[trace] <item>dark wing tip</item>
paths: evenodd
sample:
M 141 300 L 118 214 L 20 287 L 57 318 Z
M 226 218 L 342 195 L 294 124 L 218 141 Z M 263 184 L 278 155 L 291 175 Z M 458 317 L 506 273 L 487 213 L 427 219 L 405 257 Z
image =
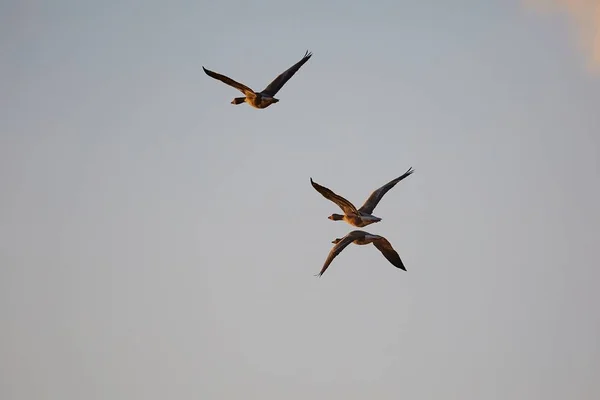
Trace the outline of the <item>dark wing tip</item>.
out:
M 404 264 L 400 256 L 387 239 L 382 237 L 382 238 L 373 242 L 373 244 L 383 255 L 389 262 L 397 268 L 406 271 Z
M 406 271 L 406 269 L 403 262 L 402 261 L 399 256 L 396 255 L 397 257 L 392 256 L 389 258 L 386 256 L 392 265 L 393 265 L 397 268 Z
M 311 177 L 311 184 L 315 190 L 316 190 L 324 196 L 329 199 L 331 197 L 325 196 L 327 195 L 323 193 L 323 191 L 327 192 L 328 190 L 328 189 L 314 181 L 313 181 Z
M 400 269 L 406 271 L 406 266 L 405 268 L 404 264 L 399 256 L 399 255 L 395 254 L 397 255 L 396 263 L 394 263 L 394 267 L 395 266 Z

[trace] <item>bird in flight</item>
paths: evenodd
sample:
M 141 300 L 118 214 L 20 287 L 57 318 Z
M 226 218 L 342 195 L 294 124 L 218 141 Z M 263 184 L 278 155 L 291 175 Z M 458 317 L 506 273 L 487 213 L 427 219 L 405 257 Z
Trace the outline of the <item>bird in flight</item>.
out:
M 371 243 L 379 250 L 388 261 L 396 267 L 405 271 L 406 270 L 400 257 L 386 238 L 382 236 L 371 234 L 367 232 L 359 230 L 354 230 L 342 238 L 338 238 L 331 242 L 336 245 L 331 250 L 319 274 L 315 275 L 320 277 L 326 270 L 337 255 L 351 243 L 359 245 L 367 245 Z
M 381 221 L 381 218 L 372 215 L 375 208 L 385 194 L 399 182 L 414 172 L 411 166 L 409 170 L 399 177 L 389 182 L 371 193 L 369 197 L 362 206 L 358 209 L 349 201 L 333 192 L 332 190 L 318 184 L 311 179 L 310 180 L 313 187 L 326 198 L 338 205 L 344 213 L 343 215 L 333 213 L 328 219 L 335 221 L 343 220 L 349 224 L 358 227 L 363 227 Z
M 232 100 L 231 104 L 237 105 L 246 102 L 251 106 L 258 109 L 263 109 L 280 100 L 273 97 L 299 69 L 305 63 L 309 60 L 313 54 L 306 50 L 304 57 L 298 62 L 275 78 L 265 89 L 260 92 L 256 92 L 244 84 L 237 82 L 230 78 L 202 67 L 205 73 L 209 76 L 237 89 L 243 93 L 245 97 L 237 97 Z

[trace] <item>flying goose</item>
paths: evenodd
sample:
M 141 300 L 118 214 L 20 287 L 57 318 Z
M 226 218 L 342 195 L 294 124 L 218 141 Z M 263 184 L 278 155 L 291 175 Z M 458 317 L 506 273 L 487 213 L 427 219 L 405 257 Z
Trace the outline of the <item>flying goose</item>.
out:
M 393 180 L 372 192 L 361 208 L 357 209 L 353 204 L 341 196 L 338 195 L 329 189 L 318 184 L 311 179 L 311 183 L 314 188 L 326 198 L 338 205 L 345 215 L 333 214 L 327 218 L 335 221 L 342 220 L 356 227 L 363 227 L 381 221 L 381 218 L 371 215 L 375 208 L 384 195 L 399 182 L 414 172 L 412 167 L 401 176 Z
M 400 257 L 386 238 L 378 235 L 374 235 L 364 231 L 358 230 L 354 230 L 342 238 L 338 238 L 332 241 L 335 245 L 331 250 L 319 274 L 315 275 L 320 277 L 326 270 L 337 255 L 346 247 L 351 243 L 359 245 L 366 245 L 372 243 L 383 254 L 386 259 L 396 267 L 405 271 L 406 270 Z
M 263 109 L 280 100 L 273 97 L 298 70 L 301 66 L 309 60 L 313 54 L 306 50 L 304 57 L 298 62 L 275 78 L 262 92 L 256 92 L 245 85 L 235 81 L 228 77 L 206 69 L 202 67 L 205 73 L 209 76 L 235 88 L 242 92 L 246 96 L 234 98 L 231 103 L 236 105 L 246 102 L 251 106 L 258 109 Z

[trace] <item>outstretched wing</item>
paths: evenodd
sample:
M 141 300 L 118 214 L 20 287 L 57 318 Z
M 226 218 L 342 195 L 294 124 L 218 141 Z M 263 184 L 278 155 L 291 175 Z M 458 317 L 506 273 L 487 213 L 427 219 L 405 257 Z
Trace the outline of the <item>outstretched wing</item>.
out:
M 206 68 L 202 67 L 205 73 L 209 76 L 213 78 L 221 81 L 228 85 L 233 87 L 237 89 L 246 95 L 246 96 L 254 94 L 254 91 L 248 87 L 228 77 L 212 71 L 206 69 Z
M 412 166 L 408 171 L 401 176 L 393 180 L 371 193 L 369 197 L 361 207 L 359 210 L 360 211 L 371 215 L 375 208 L 384 195 L 399 182 L 414 172 Z
M 385 238 L 381 238 L 374 241 L 373 244 L 376 248 L 380 250 L 380 251 L 388 261 L 398 268 L 406 271 L 402 261 L 399 255 L 393 248 L 391 244 Z
M 301 66 L 309 60 L 312 55 L 309 51 L 307 51 L 302 59 L 287 70 L 275 78 L 261 93 L 273 97 L 277 93 L 294 74 L 298 71 Z
M 336 194 L 329 189 L 314 182 L 311 177 L 310 181 L 313 187 L 326 198 L 338 205 L 346 215 L 354 213 L 358 213 L 354 205 L 343 197 Z
M 319 274 L 315 275 L 320 277 L 326 270 L 336 256 L 346 247 L 356 239 L 364 235 L 363 231 L 352 231 L 340 240 L 331 250 Z

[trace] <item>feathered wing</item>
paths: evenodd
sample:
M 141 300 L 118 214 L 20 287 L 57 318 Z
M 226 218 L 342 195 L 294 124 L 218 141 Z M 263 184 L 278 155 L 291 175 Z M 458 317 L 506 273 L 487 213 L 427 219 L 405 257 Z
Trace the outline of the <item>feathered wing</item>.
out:
M 360 231 L 352 231 L 340 240 L 331 250 L 319 274 L 316 275 L 320 277 L 326 270 L 329 266 L 333 260 L 342 250 L 359 237 L 365 235 Z
M 414 171 L 411 167 L 408 171 L 401 176 L 389 182 L 378 189 L 372 192 L 368 199 L 365 202 L 359 209 L 360 212 L 363 212 L 371 215 L 377 205 L 386 193 L 392 188 L 399 182 L 405 178 L 413 173 Z
M 245 85 L 238 82 L 226 76 L 206 69 L 206 68 L 202 67 L 205 73 L 209 76 L 213 78 L 221 81 L 228 85 L 233 87 L 237 89 L 243 93 L 247 96 L 255 94 L 253 90 Z
M 398 268 L 407 271 L 398 253 L 394 250 L 392 246 L 387 239 L 381 237 L 380 239 L 373 241 L 373 245 L 381 252 L 388 261 Z
M 316 183 L 311 178 L 310 180 L 313 187 L 321 194 L 326 198 L 331 201 L 338 205 L 346 215 L 354 213 L 357 213 L 357 210 L 353 204 L 341 196 L 338 195 L 329 189 Z
M 298 62 L 275 78 L 261 93 L 273 97 L 277 93 L 294 74 L 298 71 L 301 66 L 309 60 L 312 55 L 313 54 L 306 50 L 304 57 Z

